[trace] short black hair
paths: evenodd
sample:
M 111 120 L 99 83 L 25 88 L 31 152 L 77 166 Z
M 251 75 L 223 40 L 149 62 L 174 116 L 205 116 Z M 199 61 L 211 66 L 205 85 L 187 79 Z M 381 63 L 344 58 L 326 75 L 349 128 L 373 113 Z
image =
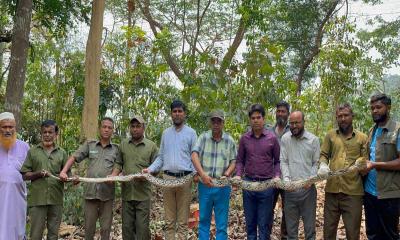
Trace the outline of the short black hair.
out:
M 46 120 L 44 120 L 41 124 L 41 128 L 46 127 L 54 126 L 55 132 L 58 133 L 59 129 L 57 124 L 54 120 L 48 119 Z
M 113 125 L 114 127 L 114 120 L 110 117 L 103 117 L 100 122 L 100 124 L 104 121 L 110 121 Z
M 248 115 L 250 118 L 251 116 L 254 112 L 258 112 L 263 116 L 261 117 L 265 117 L 265 111 L 264 107 L 260 104 L 254 104 L 252 105 L 251 106 L 249 110 Z
M 339 105 L 336 109 L 336 114 L 340 111 L 344 109 L 348 109 L 352 115 L 354 115 L 351 105 L 348 103 L 343 103 Z
M 391 98 L 385 94 L 383 93 L 379 93 L 377 94 L 376 94 L 372 96 L 371 96 L 370 100 L 370 104 L 375 103 L 373 102 L 381 101 L 384 105 L 389 106 L 391 105 Z
M 186 105 L 180 100 L 175 100 L 171 103 L 170 107 L 171 111 L 175 108 L 182 108 L 185 113 L 187 109 L 186 110 Z
M 285 107 L 289 113 L 290 111 L 290 104 L 287 102 L 283 100 L 281 101 L 276 104 L 276 108 L 283 107 Z

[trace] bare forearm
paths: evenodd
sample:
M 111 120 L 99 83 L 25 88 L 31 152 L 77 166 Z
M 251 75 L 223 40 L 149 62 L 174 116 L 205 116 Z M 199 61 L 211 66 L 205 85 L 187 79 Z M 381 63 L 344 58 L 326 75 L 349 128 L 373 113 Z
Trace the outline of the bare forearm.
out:
M 61 172 L 66 173 L 67 173 L 70 168 L 71 168 L 75 161 L 75 157 L 73 156 L 71 156 L 67 161 Z
M 378 170 L 400 170 L 400 158 L 398 158 L 396 159 L 391 161 L 385 162 L 373 162 L 373 167 Z
M 40 178 L 42 178 L 46 176 L 42 171 L 38 171 L 34 172 L 29 172 L 23 173 L 23 180 L 28 181 L 34 181 Z
M 234 170 L 235 170 L 236 164 L 234 161 L 233 163 L 231 163 L 227 169 L 224 174 L 226 176 L 231 176 Z

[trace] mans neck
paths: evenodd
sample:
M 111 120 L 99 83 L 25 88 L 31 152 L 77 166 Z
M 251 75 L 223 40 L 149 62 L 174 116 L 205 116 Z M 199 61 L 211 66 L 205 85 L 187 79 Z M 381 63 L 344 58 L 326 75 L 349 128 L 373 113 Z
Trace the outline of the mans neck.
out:
M 183 123 L 179 125 L 175 125 L 174 123 L 175 130 L 178 131 L 179 131 L 183 128 L 184 124 L 185 123 Z
M 387 117 L 384 121 L 377 123 L 378 127 L 382 127 L 386 125 L 389 120 L 389 117 Z
M 353 131 L 353 127 L 352 126 L 347 129 L 343 129 L 339 128 L 340 133 L 344 136 L 347 137 L 351 135 L 352 135 Z
M 284 124 L 278 124 L 277 122 L 275 130 L 277 134 L 278 132 L 279 134 L 283 132 L 284 131 L 286 127 L 286 123 Z
M 222 138 L 222 132 L 213 133 L 215 132 L 212 133 L 212 138 L 216 141 L 220 141 Z
M 140 143 L 144 138 L 144 136 L 139 137 L 141 138 L 132 138 L 132 142 L 135 144 Z
M 55 147 L 55 146 L 54 142 L 53 144 L 47 145 L 43 145 L 43 147 L 47 152 L 51 152 Z
M 259 138 L 261 135 L 263 131 L 263 129 L 252 129 L 253 133 L 256 138 Z
M 104 147 L 110 144 L 110 139 L 106 138 L 102 138 L 101 137 L 100 142 L 102 146 L 103 147 Z

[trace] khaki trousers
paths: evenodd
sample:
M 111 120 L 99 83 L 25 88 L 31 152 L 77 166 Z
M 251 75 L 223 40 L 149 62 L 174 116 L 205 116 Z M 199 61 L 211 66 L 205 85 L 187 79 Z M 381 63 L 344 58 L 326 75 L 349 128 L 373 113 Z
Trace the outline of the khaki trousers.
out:
M 85 213 L 85 240 L 93 240 L 96 230 L 96 223 L 99 218 L 101 231 L 100 229 L 101 240 L 109 240 L 110 238 L 111 229 L 112 221 L 113 199 L 105 201 L 103 201 L 96 199 L 85 199 L 85 205 L 84 209 Z
M 342 217 L 346 233 L 346 240 L 358 240 L 360 236 L 360 229 L 362 212 L 362 208 L 363 200 L 362 196 L 343 194 L 345 193 L 329 193 L 325 192 L 324 217 L 324 228 L 323 226 L 324 238 L 326 240 L 336 240 L 337 230 L 339 221 L 341 215 Z
M 44 205 L 40 206 L 34 206 L 29 208 L 29 213 L 31 221 L 30 240 L 42 240 L 43 236 L 43 232 L 46 226 L 46 220 L 47 222 L 47 227 L 48 231 L 47 238 L 49 240 L 58 240 L 58 233 L 62 218 L 62 205 Z
M 192 181 L 191 181 L 180 187 L 164 189 L 163 191 L 164 203 L 165 218 L 166 224 L 166 230 L 165 234 L 166 236 L 166 240 L 186 240 L 188 231 L 188 222 L 191 198 L 191 191 Z M 164 174 L 164 179 L 176 179 L 176 177 L 171 176 Z

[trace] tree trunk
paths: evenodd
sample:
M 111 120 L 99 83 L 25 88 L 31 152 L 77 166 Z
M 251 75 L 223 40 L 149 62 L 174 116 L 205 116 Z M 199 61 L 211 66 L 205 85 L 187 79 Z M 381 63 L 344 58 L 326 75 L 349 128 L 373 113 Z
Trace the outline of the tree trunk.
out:
M 82 123 L 81 140 L 92 139 L 96 138 L 98 126 L 99 100 L 99 82 L 101 66 L 101 44 L 103 25 L 103 18 L 105 6 L 105 0 L 94 0 L 92 4 L 92 11 L 90 29 L 86 47 L 85 70 L 85 81 L 84 106 L 82 116 Z
M 21 112 L 22 100 L 24 92 L 24 86 L 26 77 L 25 75 L 26 71 L 27 59 L 29 44 L 30 25 L 32 13 L 32 0 L 19 0 L 17 6 L 16 14 L 13 29 L 10 64 L 10 67 L 6 89 L 5 102 L 4 109 L 14 113 L 18 129 L 20 128 L 21 118 Z

